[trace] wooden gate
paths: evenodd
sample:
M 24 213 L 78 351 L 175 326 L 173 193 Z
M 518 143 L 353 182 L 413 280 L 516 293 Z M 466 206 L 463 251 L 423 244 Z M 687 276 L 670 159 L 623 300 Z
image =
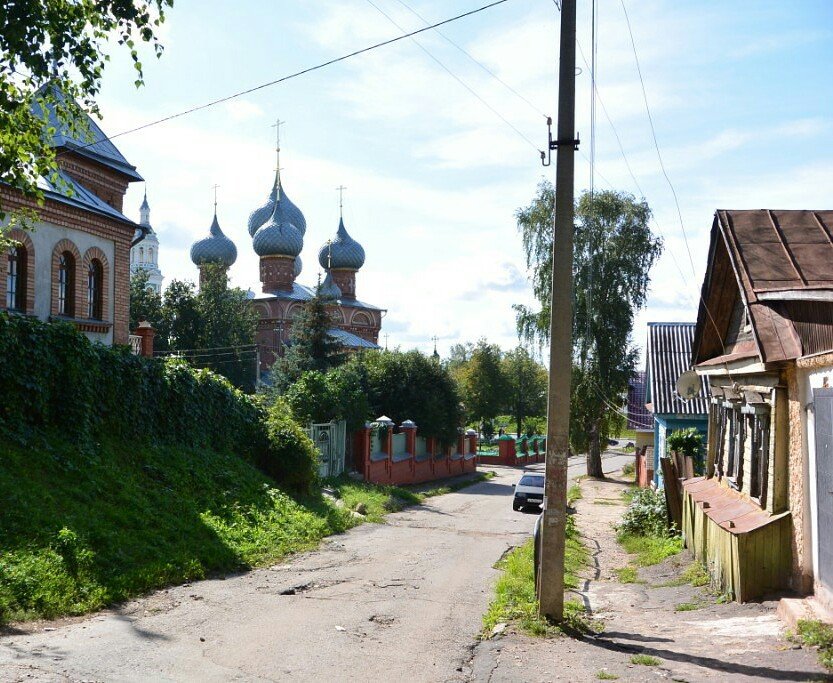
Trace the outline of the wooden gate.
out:
M 819 581 L 829 590 L 833 589 L 833 389 L 814 389 L 816 471 L 818 528 L 818 555 Z
M 310 424 L 307 429 L 307 433 L 316 446 L 319 454 L 319 473 L 322 478 L 338 476 L 344 472 L 345 466 L 346 442 L 346 421 L 328 423 Z

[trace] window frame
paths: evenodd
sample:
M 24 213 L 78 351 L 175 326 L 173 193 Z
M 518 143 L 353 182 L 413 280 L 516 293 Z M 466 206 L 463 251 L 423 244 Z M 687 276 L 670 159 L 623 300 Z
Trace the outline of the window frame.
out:
M 89 262 L 87 272 L 87 318 L 93 320 L 104 320 L 104 267 L 101 261 L 97 258 L 92 258 Z
M 58 268 L 57 297 L 57 311 L 59 316 L 67 317 L 71 318 L 75 317 L 75 278 L 76 260 L 74 255 L 69 250 L 65 250 L 59 254 Z

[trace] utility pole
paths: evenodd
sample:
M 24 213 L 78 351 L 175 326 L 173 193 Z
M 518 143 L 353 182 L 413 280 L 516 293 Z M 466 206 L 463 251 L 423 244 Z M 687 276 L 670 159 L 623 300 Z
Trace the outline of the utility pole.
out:
M 578 143 L 575 137 L 575 70 L 576 0 L 562 0 L 561 11 L 559 90 L 556 149 L 557 153 L 550 333 L 550 361 L 548 395 L 545 500 L 541 530 L 540 566 L 538 592 L 540 614 L 556 621 L 563 620 L 567 473 L 569 444 L 570 402 L 572 360 L 572 276 L 574 216 L 574 153 Z

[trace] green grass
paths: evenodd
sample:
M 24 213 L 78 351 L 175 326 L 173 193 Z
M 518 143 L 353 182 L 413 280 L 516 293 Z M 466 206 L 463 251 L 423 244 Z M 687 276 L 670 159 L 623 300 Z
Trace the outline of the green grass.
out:
M 271 564 L 290 554 L 314 548 L 325 536 L 340 533 L 364 521 L 348 512 L 363 503 L 368 521 L 380 521 L 388 512 L 493 476 L 487 472 L 474 479 L 421 493 L 398 487 L 386 487 L 343 479 L 332 482 L 346 507 L 336 506 L 321 496 L 292 497 L 237 455 L 208 450 L 126 444 L 115 441 L 100 444 L 94 452 L 83 452 L 56 437 L 37 447 L 24 448 L 0 443 L 0 593 L 0 622 L 83 614 L 165 586 Z
M 797 629 L 796 638 L 801 641 L 804 645 L 818 648 L 819 663 L 829 670 L 833 670 L 833 626 L 818 620 L 799 620 L 797 623 Z
M 598 498 L 593 500 L 593 504 L 598 505 L 620 506 L 622 505 L 621 501 L 609 499 Z
M 366 521 L 380 523 L 388 513 L 401 510 L 409 506 L 418 504 L 429 498 L 453 492 L 495 477 L 495 471 L 479 472 L 473 477 L 453 482 L 443 486 L 421 491 L 413 487 L 404 487 L 371 483 L 353 480 L 345 475 L 334 479 L 327 480 L 326 484 L 334 489 L 346 508 L 354 511 L 361 509 Z
M 630 658 L 630 662 L 635 665 L 652 666 L 657 666 L 661 664 L 661 660 L 655 657 L 649 655 L 639 654 L 638 655 L 634 655 Z
M 494 598 L 483 618 L 484 632 L 487 636 L 498 623 L 514 623 L 521 631 L 534 636 L 546 636 L 558 633 L 559 629 L 539 616 L 534 580 L 534 560 L 533 538 L 507 553 L 497 566 L 503 572 L 496 582 Z M 581 541 L 573 519 L 568 516 L 565 555 L 565 588 L 577 588 L 579 583 L 578 573 L 587 565 L 589 553 Z M 566 600 L 565 605 L 565 625 L 573 630 L 582 631 L 594 630 L 596 626 L 587 620 L 583 604 L 577 600 Z
M 580 500 L 583 496 L 580 484 L 576 483 L 569 487 L 567 494 L 567 504 L 571 506 L 575 504 L 576 501 Z
M 357 523 L 353 517 L 319 497 L 299 500 L 288 495 L 241 458 L 208 450 L 101 443 L 95 452 L 84 453 L 55 437 L 40 447 L 19 448 L 5 443 L 0 454 L 0 495 L 4 508 L 0 521 L 0 621 L 18 620 L 80 614 L 168 585 L 272 563 L 291 553 L 313 548 L 324 536 L 343 531 Z
M 690 602 L 683 602 L 675 605 L 674 611 L 677 612 L 694 611 L 700 609 L 704 606 L 702 603 Z
M 622 583 L 642 583 L 638 578 L 637 568 L 633 566 L 627 566 L 615 570 L 618 576 L 618 580 Z
M 635 466 L 633 462 L 627 463 L 622 467 L 622 474 L 626 477 L 630 476 L 631 477 L 635 475 Z
M 690 564 L 680 575 L 666 582 L 657 585 L 657 587 L 671 587 L 689 585 L 696 587 L 707 586 L 710 582 L 710 577 L 704 566 L 699 562 L 695 561 Z
M 596 673 L 596 678 L 600 680 L 618 680 L 620 676 L 601 670 Z
M 637 566 L 642 567 L 658 564 L 668 557 L 675 555 L 682 550 L 682 538 L 675 536 L 671 537 L 661 536 L 641 536 L 630 534 L 618 534 L 617 540 L 629 554 L 636 555 L 635 562 Z
M 630 504 L 634 496 L 639 489 L 639 487 L 634 486 L 630 486 L 622 491 L 622 498 L 626 504 Z

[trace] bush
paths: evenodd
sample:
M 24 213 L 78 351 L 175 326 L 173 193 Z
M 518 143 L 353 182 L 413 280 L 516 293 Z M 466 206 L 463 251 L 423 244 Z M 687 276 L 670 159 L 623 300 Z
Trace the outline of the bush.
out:
M 283 400 L 278 399 L 269 407 L 266 421 L 268 440 L 268 447 L 262 454 L 258 461 L 258 466 L 264 473 L 298 493 L 309 493 L 318 479 L 318 452 L 312 441 L 292 417 L 290 410 Z
M 696 458 L 699 455 L 702 443 L 702 436 L 698 430 L 694 427 L 684 429 L 674 430 L 667 436 L 667 443 L 669 451 L 676 451 L 685 456 Z
M 236 389 L 225 379 L 207 370 L 195 370 L 182 361 L 150 359 L 133 355 L 126 346 L 109 347 L 92 343 L 68 323 L 46 323 L 30 318 L 0 314 L 0 434 L 22 444 L 52 429 L 64 433 L 83 449 L 90 450 L 105 436 L 145 443 L 168 443 L 191 447 L 210 447 L 218 451 L 234 451 L 254 461 L 266 446 L 263 410 L 255 400 Z
M 620 535 L 651 536 L 667 536 L 667 514 L 664 493 L 647 488 L 635 490 L 630 503 L 624 514 L 621 523 L 617 526 L 617 530 Z

